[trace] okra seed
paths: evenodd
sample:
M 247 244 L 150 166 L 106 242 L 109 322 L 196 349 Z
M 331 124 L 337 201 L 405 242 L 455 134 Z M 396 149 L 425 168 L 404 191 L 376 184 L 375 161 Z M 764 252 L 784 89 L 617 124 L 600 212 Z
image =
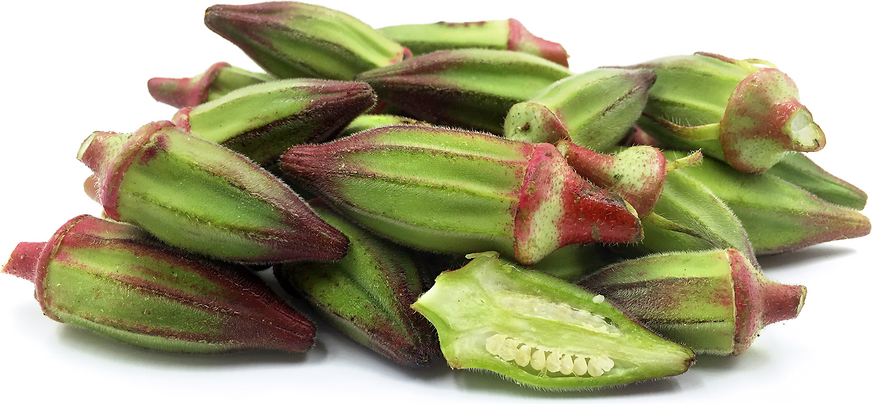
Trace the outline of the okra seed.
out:
M 522 367 L 526 367 L 530 362 L 532 350 L 530 346 L 526 345 L 522 345 L 516 353 L 515 360 L 514 360 L 518 365 Z
M 609 358 L 601 355 L 599 356 L 595 356 L 591 358 L 591 361 L 595 361 L 598 367 L 604 371 L 608 371 L 612 369 L 615 363 Z
M 578 356 L 575 360 L 573 364 L 573 373 L 578 376 L 584 376 L 587 372 L 587 365 L 586 361 L 584 357 Z
M 571 355 L 567 354 L 563 354 L 560 360 L 559 372 L 564 375 L 569 375 L 573 372 L 573 368 L 574 364 Z
M 546 368 L 549 372 L 556 373 L 560 370 L 560 359 L 557 352 L 550 352 L 546 354 Z
M 499 356 L 505 360 L 508 361 L 514 360 L 516 356 L 518 342 L 510 338 L 506 338 L 503 343 L 501 347 L 499 352 Z
M 592 376 L 596 377 L 601 375 L 604 374 L 604 370 L 598 366 L 596 362 L 594 361 L 588 361 L 588 373 Z
M 545 364 L 546 360 L 544 351 L 540 349 L 535 351 L 531 356 L 530 365 L 534 370 L 541 370 L 545 368 Z
M 583 376 L 587 374 L 594 377 L 603 375 L 614 367 L 614 361 L 603 355 L 593 355 L 589 357 L 571 353 L 566 353 L 554 348 L 542 348 L 524 344 L 519 341 L 502 334 L 494 334 L 486 340 L 485 347 L 488 352 L 508 362 L 514 362 L 522 368 L 529 366 L 536 371 L 545 371 L 556 374 Z
M 506 335 L 496 334 L 487 339 L 485 347 L 488 352 L 494 355 L 499 356 L 500 351 L 504 341 L 505 341 Z

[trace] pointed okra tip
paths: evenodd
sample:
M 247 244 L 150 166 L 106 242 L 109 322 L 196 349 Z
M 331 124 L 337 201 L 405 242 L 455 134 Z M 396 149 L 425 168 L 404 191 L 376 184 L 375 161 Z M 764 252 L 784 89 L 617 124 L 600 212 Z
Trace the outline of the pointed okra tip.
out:
M 543 39 L 533 34 L 524 27 L 521 22 L 513 18 L 508 19 L 509 27 L 509 38 L 507 46 L 508 50 L 519 51 L 529 53 L 543 58 L 566 67 L 569 67 L 568 60 L 569 56 L 564 48 L 561 44 Z
M 770 324 L 796 318 L 804 306 L 807 293 L 807 287 L 800 285 L 785 285 L 769 279 L 740 252 L 732 249 L 727 249 L 730 258 L 736 304 L 736 326 L 734 342 L 733 355 L 738 355 L 745 351 L 757 337 L 762 329 Z
M 98 178 L 104 174 L 116 157 L 124 152 L 126 142 L 130 138 L 130 134 L 101 131 L 95 131 L 84 140 L 79 149 L 77 155 L 77 159 L 93 171 Z
M 5 273 L 34 282 L 36 281 L 39 261 L 39 258 L 47 243 L 42 242 L 21 242 L 16 246 L 7 262 L 0 270 L 0 272 Z
M 216 82 L 220 74 L 226 69 L 232 68 L 230 64 L 226 62 L 218 62 L 213 64 L 205 71 L 193 77 L 177 78 L 155 77 L 148 80 L 147 87 L 150 94 L 156 101 L 178 108 L 191 107 L 207 102 L 209 99 L 209 93 L 211 88 Z

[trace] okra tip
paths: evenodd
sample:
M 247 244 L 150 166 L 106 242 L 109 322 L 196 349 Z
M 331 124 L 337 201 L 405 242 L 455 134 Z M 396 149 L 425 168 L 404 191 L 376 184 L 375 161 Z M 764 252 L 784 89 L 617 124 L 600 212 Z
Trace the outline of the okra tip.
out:
M 7 262 L 0 270 L 0 272 L 7 273 L 32 282 L 35 282 L 37 275 L 37 269 L 40 255 L 46 246 L 46 242 L 21 242 L 16 246 Z
M 761 319 L 763 326 L 778 322 L 796 318 L 802 310 L 807 293 L 807 287 L 800 285 L 786 285 L 773 282 L 763 285 L 763 292 L 765 304 L 763 308 Z

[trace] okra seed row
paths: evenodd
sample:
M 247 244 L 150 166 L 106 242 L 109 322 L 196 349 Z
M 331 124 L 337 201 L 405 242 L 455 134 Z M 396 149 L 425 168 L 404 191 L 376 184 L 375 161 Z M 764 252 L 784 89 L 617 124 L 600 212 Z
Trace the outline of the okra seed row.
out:
M 537 371 L 546 371 L 552 373 L 559 373 L 566 376 L 573 374 L 577 376 L 583 376 L 587 374 L 593 377 L 598 377 L 611 370 L 614 366 L 614 361 L 605 355 L 586 355 L 565 353 L 553 348 L 541 347 L 535 347 L 502 334 L 494 334 L 486 340 L 485 348 L 488 352 L 509 362 L 514 362 L 521 367 L 529 367 Z

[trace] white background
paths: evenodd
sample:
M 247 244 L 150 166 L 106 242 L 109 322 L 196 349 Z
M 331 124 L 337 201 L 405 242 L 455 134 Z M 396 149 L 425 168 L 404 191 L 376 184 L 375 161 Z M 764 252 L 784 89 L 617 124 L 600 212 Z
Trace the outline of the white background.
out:
M 805 284 L 809 289 L 806 307 L 797 319 L 769 326 L 749 351 L 738 357 L 701 357 L 687 373 L 671 379 L 597 392 L 549 393 L 522 388 L 490 374 L 450 370 L 442 362 L 424 370 L 403 369 L 355 345 L 325 325 L 319 328 L 319 343 L 311 352 L 301 355 L 267 352 L 245 352 L 227 355 L 193 356 L 153 352 L 125 345 L 50 320 L 41 314 L 28 281 L 0 274 L 0 400 L 26 393 L 31 399 L 86 398 L 93 402 L 196 399 L 200 402 L 293 402 L 355 400 L 371 397 L 392 402 L 511 403 L 579 399 L 607 402 L 788 402 L 799 399 L 839 400 L 867 393 L 872 355 L 869 339 L 870 237 L 860 239 L 835 242 L 760 261 L 768 277 L 784 282 Z M 201 20 L 208 1 L 154 1 L 135 2 L 53 1 L 12 3 L 3 9 L 0 101 L 2 105 L 2 183 L 5 214 L 0 217 L 0 255 L 7 258 L 18 241 L 45 241 L 65 221 L 81 213 L 99 214 L 99 207 L 84 195 L 81 184 L 90 171 L 75 159 L 79 144 L 94 130 L 129 132 L 150 121 L 170 118 L 175 109 L 152 101 L 145 88 L 148 77 L 191 77 L 219 60 L 257 71 L 243 53 L 205 27 Z M 811 157 L 832 172 L 869 191 L 870 134 L 869 25 L 857 2 L 787 2 L 778 6 L 762 1 L 697 2 L 633 1 L 562 2 L 558 1 L 488 2 L 442 0 L 429 2 L 373 1 L 324 1 L 320 4 L 347 12 L 376 27 L 396 24 L 517 18 L 534 34 L 562 43 L 570 53 L 571 70 L 579 73 L 599 66 L 632 64 L 664 56 L 706 51 L 738 58 L 762 58 L 775 63 L 798 83 L 803 100 L 827 135 L 827 147 Z

